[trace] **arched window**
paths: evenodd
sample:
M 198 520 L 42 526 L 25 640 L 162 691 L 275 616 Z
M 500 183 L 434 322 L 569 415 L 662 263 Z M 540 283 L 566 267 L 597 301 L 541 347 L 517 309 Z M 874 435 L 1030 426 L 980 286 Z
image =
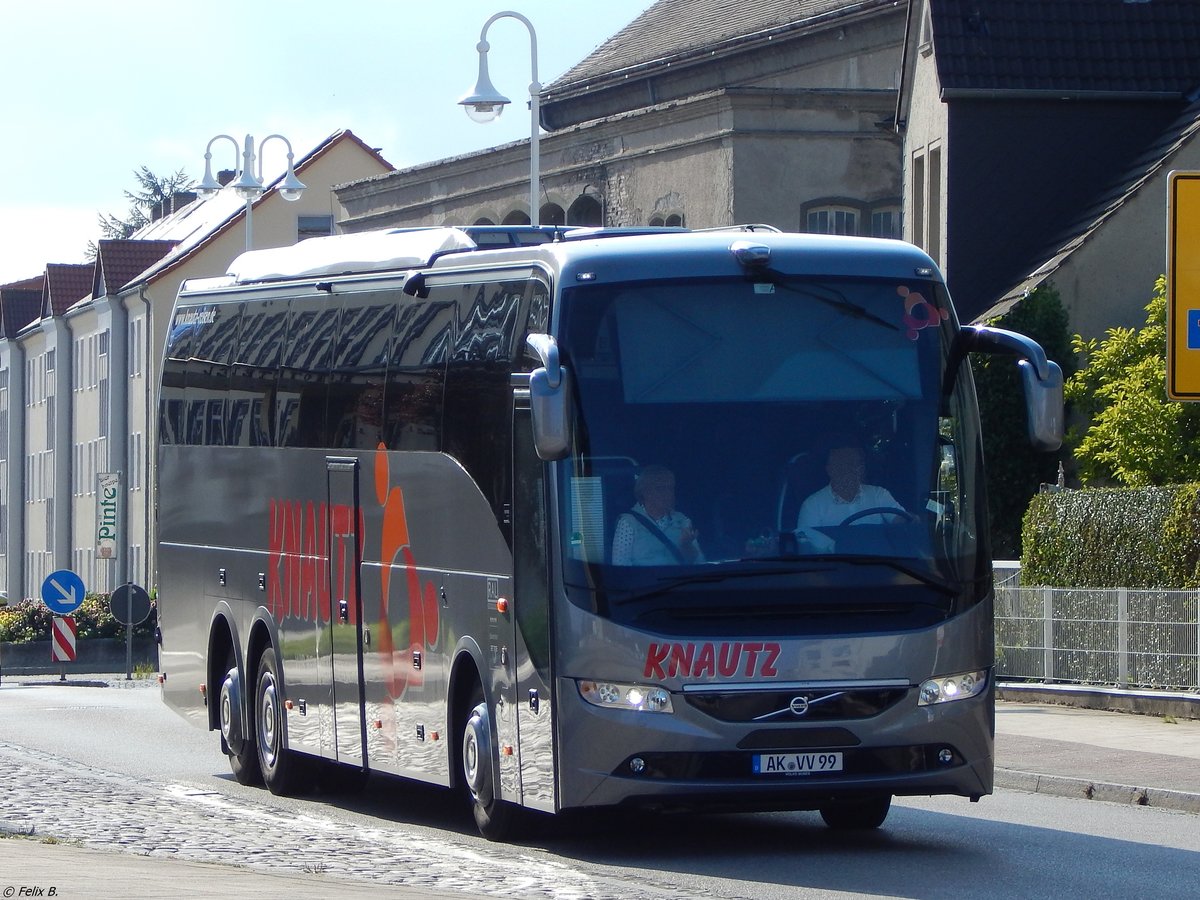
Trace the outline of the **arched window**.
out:
M 599 202 L 592 196 L 584 195 L 577 198 L 571 205 L 567 213 L 567 224 L 586 226 L 599 226 L 603 224 L 601 207 Z
M 670 214 L 665 221 L 665 225 L 669 227 L 682 227 L 684 224 L 684 219 L 682 214 Z
M 501 223 L 504 225 L 530 225 L 530 219 L 528 215 L 523 210 L 513 210 L 506 215 Z
M 542 206 L 540 212 L 540 224 L 560 226 L 566 224 L 566 218 L 562 207 L 554 203 L 549 203 Z
M 650 227 L 662 227 L 665 225 L 665 221 L 663 217 L 659 215 L 654 215 L 656 216 L 651 217 L 648 223 Z
M 492 226 L 496 224 L 490 218 L 486 217 L 481 217 L 477 219 L 471 224 L 479 226 Z

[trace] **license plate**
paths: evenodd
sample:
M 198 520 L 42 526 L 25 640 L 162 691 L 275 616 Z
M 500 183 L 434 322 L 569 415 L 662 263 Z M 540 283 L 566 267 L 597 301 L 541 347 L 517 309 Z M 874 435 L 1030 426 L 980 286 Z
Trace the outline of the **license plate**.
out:
M 763 775 L 796 775 L 843 771 L 843 754 L 839 752 L 810 752 L 804 753 L 763 754 L 752 756 L 754 774 Z

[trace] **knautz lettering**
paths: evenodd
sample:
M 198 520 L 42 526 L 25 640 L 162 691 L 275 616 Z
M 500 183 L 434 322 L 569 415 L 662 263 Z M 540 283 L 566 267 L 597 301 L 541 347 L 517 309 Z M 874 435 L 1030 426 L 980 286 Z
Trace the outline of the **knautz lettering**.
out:
M 644 677 L 660 679 L 671 677 L 695 678 L 704 677 L 753 677 L 772 678 L 778 675 L 777 665 L 781 650 L 780 644 L 772 642 L 727 642 L 719 643 L 706 642 L 702 643 L 650 643 L 643 672 Z

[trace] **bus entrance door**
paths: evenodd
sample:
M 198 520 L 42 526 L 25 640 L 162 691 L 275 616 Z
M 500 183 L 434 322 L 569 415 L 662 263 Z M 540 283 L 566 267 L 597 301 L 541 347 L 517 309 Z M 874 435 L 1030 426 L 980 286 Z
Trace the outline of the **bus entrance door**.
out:
M 362 541 L 359 496 L 359 461 L 352 457 L 327 457 L 328 507 L 328 551 L 331 606 L 328 639 L 328 671 L 332 686 L 334 735 L 334 758 L 340 762 L 361 766 L 366 765 L 366 724 L 364 715 L 362 606 L 360 576 L 362 556 Z
M 518 404 L 514 416 L 513 443 L 513 514 L 515 646 L 516 652 L 516 706 L 519 737 L 522 801 L 525 806 L 548 812 L 556 811 L 554 779 L 553 709 L 550 686 L 551 647 L 549 605 L 547 501 L 544 475 L 545 465 L 537 456 L 533 444 L 529 409 Z

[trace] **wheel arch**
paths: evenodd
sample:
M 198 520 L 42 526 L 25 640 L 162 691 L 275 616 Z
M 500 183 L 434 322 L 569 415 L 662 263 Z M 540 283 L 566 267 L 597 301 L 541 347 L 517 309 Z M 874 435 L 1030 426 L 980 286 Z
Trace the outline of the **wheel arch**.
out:
M 208 725 L 210 730 L 220 729 L 220 712 L 219 705 L 216 701 L 229 668 L 228 661 L 231 656 L 244 681 L 246 670 L 237 624 L 231 608 L 225 601 L 219 601 L 210 621 L 206 662 L 206 677 L 205 690 Z M 245 692 L 239 712 L 245 727 L 246 721 Z
M 463 638 L 453 655 L 447 689 L 447 724 L 449 732 L 446 744 L 450 788 L 462 788 L 459 760 L 461 750 L 459 744 L 463 729 L 470 714 L 472 694 L 477 686 L 482 689 L 486 703 L 491 704 L 491 691 L 482 673 L 488 670 L 483 663 L 482 650 L 475 641 L 469 638 Z M 493 748 L 495 743 L 493 734 Z

